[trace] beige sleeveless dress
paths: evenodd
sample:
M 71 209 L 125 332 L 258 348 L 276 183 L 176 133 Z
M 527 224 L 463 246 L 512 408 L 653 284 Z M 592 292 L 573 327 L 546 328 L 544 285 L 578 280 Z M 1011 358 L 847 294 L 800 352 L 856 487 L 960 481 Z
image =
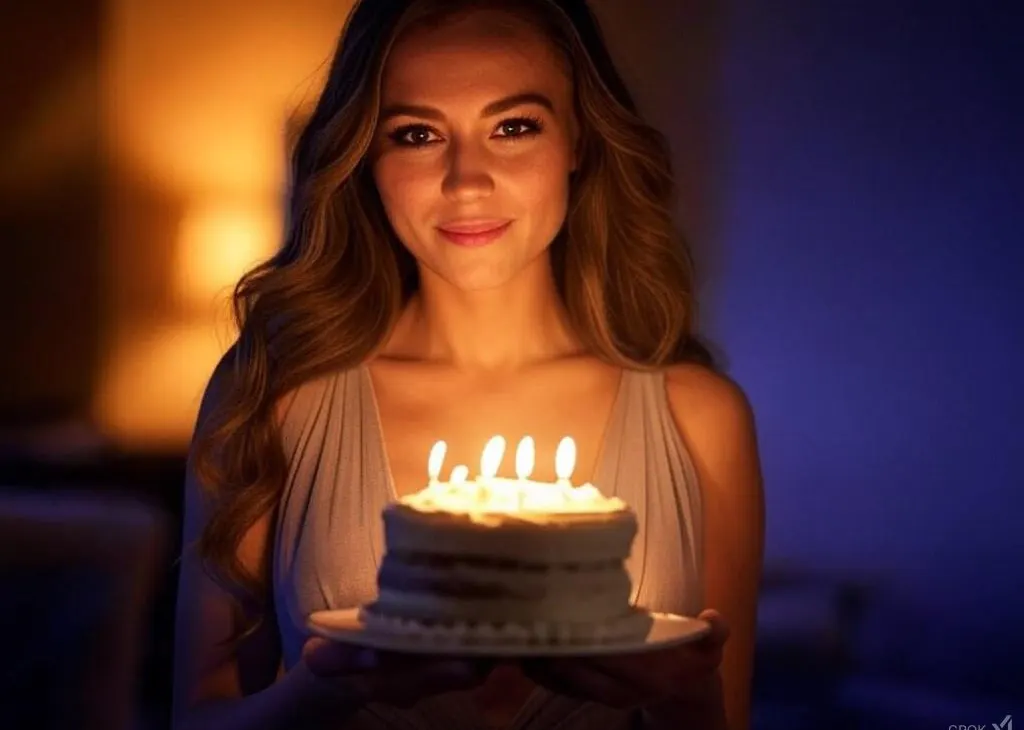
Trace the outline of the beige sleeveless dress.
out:
M 371 378 L 363 366 L 313 381 L 300 388 L 284 417 L 282 437 L 291 468 L 281 500 L 274 544 L 273 587 L 285 668 L 291 668 L 298 660 L 307 634 L 304 618 L 315 610 L 354 607 L 373 600 L 383 547 L 381 509 L 396 496 L 388 469 Z M 701 501 L 695 471 L 677 430 L 667 400 L 663 373 L 624 372 L 592 483 L 632 505 L 639 519 L 639 532 L 627 567 L 634 584 L 633 601 L 649 609 L 695 615 L 703 608 L 701 565 Z M 480 730 L 486 726 L 468 693 L 454 692 L 421 701 L 412 711 L 372 704 L 343 727 L 355 730 Z M 637 726 L 637 717 L 596 704 L 583 703 L 536 688 L 511 725 L 512 730 L 623 730 Z

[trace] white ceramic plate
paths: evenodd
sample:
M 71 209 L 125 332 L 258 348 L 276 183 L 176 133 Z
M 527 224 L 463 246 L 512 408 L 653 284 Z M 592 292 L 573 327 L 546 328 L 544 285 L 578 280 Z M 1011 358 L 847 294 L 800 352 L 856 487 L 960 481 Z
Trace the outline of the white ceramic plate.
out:
M 336 641 L 386 651 L 417 654 L 440 654 L 456 656 L 518 657 L 575 656 L 580 657 L 640 653 L 685 643 L 701 638 L 710 631 L 710 625 L 703 620 L 670 614 L 652 613 L 653 624 L 646 638 L 634 641 L 583 645 L 561 645 L 492 643 L 476 642 L 468 644 L 424 636 L 390 635 L 377 631 L 368 631 L 360 620 L 358 608 L 318 611 L 308 616 L 307 625 L 314 634 Z

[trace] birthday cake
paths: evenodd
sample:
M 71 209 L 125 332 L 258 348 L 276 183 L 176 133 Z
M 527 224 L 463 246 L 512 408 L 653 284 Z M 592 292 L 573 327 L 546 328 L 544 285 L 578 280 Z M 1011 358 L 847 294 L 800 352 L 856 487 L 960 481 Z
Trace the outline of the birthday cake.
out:
M 378 597 L 360 611 L 367 630 L 462 642 L 549 644 L 602 643 L 644 639 L 653 623 L 649 614 L 630 605 L 631 583 L 625 564 L 638 529 L 635 513 L 621 500 L 604 496 L 592 485 L 573 486 L 569 480 L 576 456 L 571 438 L 561 441 L 556 460 L 557 483 L 540 483 L 527 478 L 532 469 L 533 445 L 529 437 L 520 443 L 516 458 L 518 479 L 494 477 L 504 449 L 504 441 L 495 436 L 484 450 L 480 476 L 470 480 L 465 466 L 456 466 L 447 482 L 438 479 L 444 455 L 443 441 L 434 446 L 429 461 L 430 484 L 423 490 L 387 506 L 383 512 L 385 553 L 378 575 Z

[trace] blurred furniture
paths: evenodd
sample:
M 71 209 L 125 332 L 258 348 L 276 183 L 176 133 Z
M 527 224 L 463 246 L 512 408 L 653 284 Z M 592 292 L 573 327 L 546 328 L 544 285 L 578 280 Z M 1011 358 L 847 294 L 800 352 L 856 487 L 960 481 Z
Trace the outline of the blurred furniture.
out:
M 184 453 L 126 453 L 107 448 L 96 450 L 39 449 L 39 439 L 26 440 L 23 434 L 9 433 L 6 439 L 0 437 L 0 485 L 15 485 L 42 500 L 49 500 L 51 496 L 67 498 L 78 495 L 91 500 L 99 497 L 115 501 L 131 500 L 156 513 L 167 527 L 164 537 L 164 556 L 159 566 L 147 624 L 144 628 L 148 635 L 142 648 L 140 685 L 139 690 L 147 730 L 165 730 L 169 727 L 174 611 L 177 583 L 177 565 L 175 561 L 179 550 L 182 497 L 186 459 Z
M 859 626 L 869 595 L 867 584 L 848 576 L 832 576 L 780 566 L 765 569 L 758 606 L 758 628 L 754 685 L 754 726 L 756 730 L 828 728 L 838 730 L 861 727 L 859 719 L 840 707 L 839 698 L 844 683 L 855 669 L 855 643 Z
M 4 660 L 0 670 L 0 725 L 8 730 L 74 728 L 84 730 L 125 730 L 138 726 L 137 682 L 154 592 L 164 554 L 167 525 L 159 512 L 140 503 L 89 492 L 35 492 L 7 489 L 0 492 L 0 629 L 4 638 Z

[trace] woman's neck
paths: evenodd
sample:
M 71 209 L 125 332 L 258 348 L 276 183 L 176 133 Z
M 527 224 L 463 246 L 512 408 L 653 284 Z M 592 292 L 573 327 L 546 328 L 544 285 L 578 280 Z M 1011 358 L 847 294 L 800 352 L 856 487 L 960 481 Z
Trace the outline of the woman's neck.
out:
M 403 312 L 384 352 L 388 356 L 444 363 L 468 371 L 513 371 L 527 365 L 579 353 L 581 347 L 568 322 L 568 316 L 557 290 L 547 256 L 534 266 L 528 267 L 502 286 L 486 290 L 461 291 L 430 272 L 422 272 L 420 290 L 415 294 Z

